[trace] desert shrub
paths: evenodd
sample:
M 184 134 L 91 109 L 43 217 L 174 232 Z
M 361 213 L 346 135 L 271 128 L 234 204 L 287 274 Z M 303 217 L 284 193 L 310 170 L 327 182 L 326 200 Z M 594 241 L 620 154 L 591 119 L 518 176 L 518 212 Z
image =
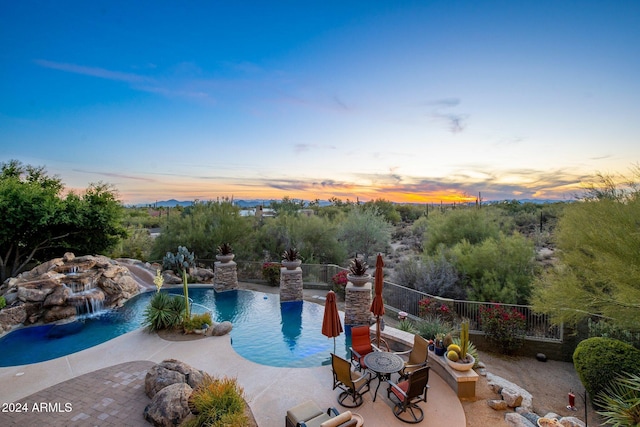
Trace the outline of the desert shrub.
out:
M 234 426 L 241 427 L 249 425 L 249 420 L 244 412 L 245 404 L 243 396 L 243 389 L 237 383 L 236 379 L 227 377 L 217 378 L 206 375 L 201 384 L 194 389 L 189 399 L 189 406 L 196 417 L 183 424 L 190 427 L 203 426 L 221 427 L 228 426 Z
M 142 323 L 150 332 L 165 329 L 173 328 L 179 326 L 182 322 L 184 313 L 186 308 L 185 299 L 181 296 L 173 296 L 163 292 L 156 292 L 153 296 L 144 312 L 144 318 Z
M 454 332 L 455 328 L 451 322 L 443 320 L 439 317 L 435 316 L 431 316 L 417 323 L 416 327 L 419 335 L 428 340 L 434 339 L 436 335 L 440 335 L 445 336 Z
M 579 343 L 573 355 L 573 362 L 580 379 L 586 390 L 596 405 L 594 397 L 605 390 L 610 383 L 620 374 L 640 374 L 640 351 L 627 343 L 614 339 L 599 337 L 592 337 Z
M 594 399 L 597 404 L 603 410 L 597 411 L 605 420 L 604 424 L 608 424 L 615 427 L 636 426 L 640 426 L 640 375 L 628 374 L 616 377 L 605 389 L 597 395 Z
M 6 300 L 4 296 L 0 296 L 0 309 L 4 308 L 6 305 Z
M 509 308 L 502 305 L 493 304 L 491 305 L 483 305 L 479 307 L 480 319 L 480 325 L 487 338 L 495 344 L 501 352 L 508 354 L 512 353 L 523 345 L 526 329 L 526 317 L 515 308 Z
M 500 233 L 497 238 L 488 238 L 479 244 L 473 244 L 466 240 L 458 244 L 451 250 L 452 260 L 468 289 L 469 298 L 475 301 L 493 301 L 514 304 L 528 304 L 531 294 L 535 265 L 535 252 L 532 242 L 519 234 L 507 235 Z
M 594 321 L 589 318 L 588 323 L 589 337 L 603 337 L 616 339 L 625 342 L 634 346 L 635 348 L 640 349 L 640 332 L 627 330 L 604 320 Z
M 211 313 L 208 312 L 200 314 L 192 315 L 190 319 L 183 321 L 183 327 L 185 331 L 192 331 L 198 329 L 203 329 L 207 327 L 212 325 Z
M 273 262 L 266 262 L 268 263 L 263 263 L 262 268 L 262 276 L 267 282 L 271 286 L 278 286 L 280 282 L 280 276 L 281 264 Z
M 414 259 L 409 259 L 401 261 L 394 269 L 394 281 L 405 286 L 428 294 L 455 299 L 466 299 L 466 293 L 459 280 L 458 273 L 454 265 L 440 252 L 431 256 L 426 256 L 422 262 Z
M 417 331 L 412 321 L 405 319 L 400 321 L 397 327 L 399 330 L 415 334 Z

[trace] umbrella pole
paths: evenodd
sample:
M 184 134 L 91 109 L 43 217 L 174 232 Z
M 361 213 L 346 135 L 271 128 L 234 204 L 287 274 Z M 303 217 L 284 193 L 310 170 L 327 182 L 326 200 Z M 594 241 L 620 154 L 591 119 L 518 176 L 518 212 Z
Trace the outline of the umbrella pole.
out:
M 333 337 L 334 349 L 333 353 L 336 354 L 336 339 L 337 338 Z

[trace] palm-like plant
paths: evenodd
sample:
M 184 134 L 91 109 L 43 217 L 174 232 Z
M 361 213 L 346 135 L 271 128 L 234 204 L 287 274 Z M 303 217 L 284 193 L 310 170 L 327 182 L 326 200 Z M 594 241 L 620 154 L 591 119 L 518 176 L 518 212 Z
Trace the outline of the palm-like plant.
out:
M 640 375 L 636 374 L 625 374 L 614 379 L 603 391 L 596 395 L 594 400 L 596 404 L 603 409 L 596 412 L 605 419 L 604 424 L 616 427 L 631 426 L 635 426 L 640 425 Z
M 229 255 L 233 254 L 233 250 L 232 246 L 228 243 L 223 243 L 217 247 L 217 253 L 221 255 Z

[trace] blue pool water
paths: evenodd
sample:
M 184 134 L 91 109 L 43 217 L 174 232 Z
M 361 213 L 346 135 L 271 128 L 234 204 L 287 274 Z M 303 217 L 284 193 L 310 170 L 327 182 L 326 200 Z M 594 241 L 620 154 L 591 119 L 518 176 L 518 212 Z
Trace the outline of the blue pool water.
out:
M 329 339 L 321 334 L 324 305 L 307 302 L 280 302 L 277 294 L 267 294 L 243 290 L 228 291 L 217 293 L 211 289 L 195 288 L 189 290 L 189 297 L 195 302 L 193 312 L 202 312 L 205 308 L 211 311 L 215 322 L 228 321 L 234 323 L 231 334 L 232 346 L 236 352 L 247 359 L 264 365 L 286 367 L 312 367 L 327 363 L 333 348 L 333 339 Z M 63 356 L 89 348 L 141 327 L 144 311 L 153 293 L 137 295 L 120 308 L 78 321 L 59 325 L 44 325 L 19 329 L 0 338 L 0 366 L 11 366 L 35 363 Z M 350 339 L 343 333 L 336 340 L 336 353 L 346 357 Z M 180 295 L 182 290 L 172 290 Z

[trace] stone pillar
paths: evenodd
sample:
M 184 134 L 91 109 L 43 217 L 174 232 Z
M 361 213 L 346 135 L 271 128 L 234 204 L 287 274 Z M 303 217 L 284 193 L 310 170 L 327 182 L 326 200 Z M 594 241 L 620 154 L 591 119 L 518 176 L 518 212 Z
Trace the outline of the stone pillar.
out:
M 369 325 L 369 320 L 371 317 L 370 307 L 372 302 L 372 283 L 368 282 L 361 286 L 355 286 L 352 282 L 348 282 L 345 289 L 345 325 L 353 326 L 360 325 Z
M 303 290 L 302 269 L 298 266 L 296 269 L 290 270 L 285 268 L 281 268 L 280 283 L 280 302 L 291 301 L 302 301 L 303 297 Z
M 214 277 L 213 286 L 216 291 L 222 291 L 236 289 L 238 288 L 237 269 L 237 265 L 234 261 L 224 262 L 217 261 L 214 265 Z

